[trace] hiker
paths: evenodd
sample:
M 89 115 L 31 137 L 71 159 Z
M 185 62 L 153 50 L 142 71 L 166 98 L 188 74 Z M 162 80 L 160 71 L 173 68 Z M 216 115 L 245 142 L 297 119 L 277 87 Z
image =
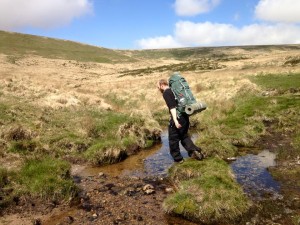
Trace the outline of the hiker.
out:
M 182 145 L 188 152 L 188 155 L 193 158 L 199 160 L 203 159 L 203 155 L 200 148 L 196 146 L 188 135 L 188 131 L 190 123 L 189 122 L 189 117 L 186 113 L 182 113 L 178 118 L 176 110 L 177 102 L 175 98 L 174 94 L 170 88 L 167 80 L 162 79 L 158 81 L 157 86 L 162 94 L 167 106 L 168 106 L 170 114 L 170 122 L 168 128 L 168 133 L 170 153 L 176 163 L 177 162 L 181 163 L 184 161 L 182 156 L 180 152 L 179 144 L 180 140 Z

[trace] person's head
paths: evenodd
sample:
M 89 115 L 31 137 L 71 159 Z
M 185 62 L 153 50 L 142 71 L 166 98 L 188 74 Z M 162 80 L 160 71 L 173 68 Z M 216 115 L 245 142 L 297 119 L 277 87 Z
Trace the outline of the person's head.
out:
M 166 79 L 162 79 L 158 81 L 157 86 L 160 92 L 163 93 L 165 89 L 169 87 L 168 85 L 168 81 Z

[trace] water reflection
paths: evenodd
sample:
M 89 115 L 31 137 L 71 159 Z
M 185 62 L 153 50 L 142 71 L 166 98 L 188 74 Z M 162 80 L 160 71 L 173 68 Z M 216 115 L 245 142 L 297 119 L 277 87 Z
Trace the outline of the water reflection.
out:
M 98 167 L 92 167 L 84 168 L 80 173 L 81 176 L 91 176 L 99 174 L 101 172 L 108 174 L 112 176 L 125 176 L 148 177 L 163 177 L 167 175 L 168 168 L 173 164 L 173 160 L 169 152 L 168 137 L 167 131 L 164 131 L 161 136 L 161 144 L 159 144 L 150 149 L 143 150 L 137 154 L 129 157 L 125 160 L 121 162 L 116 164 Z M 187 151 L 180 145 L 181 153 L 184 158 L 188 157 Z M 191 136 L 193 141 L 198 136 L 195 134 Z
M 232 169 L 235 175 L 237 180 L 242 186 L 245 192 L 257 198 L 264 197 L 265 195 L 272 196 L 275 198 L 279 197 L 278 193 L 280 189 L 279 183 L 273 179 L 271 175 L 266 168 L 271 167 L 276 165 L 275 161 L 276 155 L 268 150 L 264 150 L 257 155 L 249 154 L 245 156 L 238 157 L 236 161 L 231 164 Z
M 162 142 L 154 147 L 150 149 L 143 150 L 137 154 L 129 157 L 125 160 L 116 164 L 99 167 L 88 167 L 79 169 L 75 172 L 81 176 L 90 176 L 97 175 L 101 172 L 114 176 L 120 176 L 151 177 L 163 177 L 167 175 L 168 170 L 174 162 L 169 152 L 168 137 L 167 131 L 162 133 L 161 138 Z M 267 195 L 275 198 L 279 197 L 278 191 L 279 193 L 280 186 L 278 182 L 273 179 L 267 168 L 270 167 L 275 166 L 275 161 L 276 155 L 269 151 L 265 150 L 257 155 L 249 154 L 245 156 L 238 157 L 231 165 L 233 171 L 236 177 L 237 181 L 244 188 L 245 192 L 254 197 L 263 197 Z M 188 155 L 182 146 L 180 146 L 183 157 L 187 159 Z M 191 139 L 195 140 L 198 134 L 193 134 Z

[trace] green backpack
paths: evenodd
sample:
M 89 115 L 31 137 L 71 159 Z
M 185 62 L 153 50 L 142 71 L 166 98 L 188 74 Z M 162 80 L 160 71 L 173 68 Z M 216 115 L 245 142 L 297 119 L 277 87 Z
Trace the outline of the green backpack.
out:
M 177 102 L 177 106 L 176 108 L 178 117 L 184 113 L 191 115 L 195 113 L 200 112 L 206 109 L 206 104 L 202 102 L 197 102 L 193 95 L 189 86 L 187 82 L 184 77 L 181 76 L 179 72 L 174 72 L 169 79 L 169 86 L 174 94 Z

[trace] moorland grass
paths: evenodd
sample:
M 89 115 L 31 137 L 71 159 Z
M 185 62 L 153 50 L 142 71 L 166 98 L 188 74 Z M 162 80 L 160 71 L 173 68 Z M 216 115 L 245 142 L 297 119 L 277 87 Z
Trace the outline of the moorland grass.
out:
M 151 135 L 153 130 L 158 130 L 160 127 L 154 127 L 146 124 L 146 118 L 136 115 L 130 115 L 120 112 L 101 110 L 93 108 L 82 108 L 78 107 L 57 109 L 47 109 L 28 103 L 18 104 L 19 100 L 17 97 L 11 97 L 7 95 L 2 99 L 0 107 L 0 120 L 5 125 L 1 129 L 1 138 L 8 146 L 8 151 L 25 155 L 28 157 L 38 154 L 49 154 L 58 157 L 70 157 L 88 161 L 99 164 L 118 161 L 120 159 L 117 152 L 123 152 L 135 144 L 141 148 L 148 147 L 152 142 L 149 140 L 159 138 Z M 108 160 L 98 156 L 106 155 L 105 151 L 111 152 L 111 148 L 115 154 L 110 154 L 111 157 L 117 157 Z M 128 129 L 119 130 L 126 125 Z
M 273 128 L 280 132 L 289 130 L 293 132 L 295 146 L 299 135 L 297 129 L 299 122 L 300 97 L 295 91 L 300 85 L 299 74 L 275 75 L 274 74 L 251 77 L 252 81 L 257 83 L 261 87 L 261 91 L 257 92 L 241 90 L 236 96 L 225 103 L 212 105 L 210 107 L 203 116 L 202 123 L 203 130 L 200 137 L 197 142 L 204 150 L 208 156 L 217 155 L 223 158 L 231 157 L 238 154 L 238 147 L 254 147 L 255 143 L 261 135 L 266 134 L 266 124 L 270 123 L 277 124 Z M 274 94 L 266 94 L 269 90 L 274 90 Z M 293 90 L 291 93 L 289 90 Z
M 222 159 L 240 154 L 238 147 L 246 147 L 255 146 L 255 142 L 262 135 L 267 133 L 267 126 L 272 128 L 274 132 L 279 132 L 287 135 L 291 138 L 293 149 L 278 148 L 278 160 L 285 160 L 283 159 L 295 160 L 300 153 L 299 142 L 300 119 L 299 74 L 268 74 L 249 78 L 260 86 L 261 91 L 241 90 L 234 98 L 220 104 L 213 105 L 202 115 L 201 128 L 202 131 L 197 143 L 202 147 L 203 151 L 208 158 L 200 162 L 189 160 L 184 163 L 172 167 L 169 172 L 169 177 L 173 181 L 177 188 L 176 192 L 168 197 L 164 202 L 164 208 L 166 212 L 180 215 L 191 220 L 207 223 L 219 222 L 221 221 L 227 223 L 243 215 L 249 208 L 251 204 L 244 194 L 242 190 L 233 177 L 229 167 Z M 277 168 L 271 170 L 273 175 L 278 178 L 284 180 L 287 174 L 291 180 L 299 180 L 299 167 L 290 165 L 288 174 L 286 169 Z M 264 94 L 268 92 L 272 90 L 272 94 Z
M 123 54 L 113 50 L 69 41 L 56 39 L 24 34 L 0 31 L 0 52 L 9 56 L 8 61 L 14 64 L 19 59 L 23 57 L 27 54 L 33 54 L 41 56 L 47 58 L 57 58 L 70 60 L 74 60 L 86 62 L 112 63 L 117 62 L 130 62 L 135 60 Z
M 0 152 L 7 157 L 12 156 L 16 156 L 19 161 L 20 168 L 10 168 L 10 171 L 0 168 L 0 205 L 1 209 L 13 202 L 13 199 L 24 196 L 54 200 L 66 200 L 70 197 L 76 194 L 77 190 L 76 186 L 70 176 L 70 165 L 66 160 L 73 162 L 73 160 L 87 161 L 96 164 L 101 164 L 114 163 L 123 159 L 130 153 L 126 151 L 136 145 L 139 148 L 146 148 L 155 143 L 151 140 L 159 138 L 159 132 L 153 134 L 152 130 L 159 130 L 159 127 L 151 126 L 154 124 L 146 121 L 146 118 L 138 115 L 130 115 L 125 113 L 89 107 L 73 107 L 56 109 L 44 107 L 37 104 L 33 104 L 18 97 L 13 96 L 6 94 L 0 97 L 0 140 L 3 145 Z
M 6 184 L 7 186 L 8 180 L 8 173 L 7 169 L 0 167 L 0 186 L 1 190 Z
M 164 210 L 168 213 L 182 215 L 187 219 L 199 222 L 208 223 L 228 222 L 236 219 L 244 214 L 250 207 L 251 203 L 245 195 L 240 187 L 235 180 L 229 165 L 222 160 L 217 158 L 211 158 L 202 161 L 188 160 L 182 164 L 172 166 L 169 173 L 171 179 L 177 187 L 177 191 L 166 199 L 163 204 Z
M 174 71 L 179 71 L 183 72 L 190 71 L 198 71 L 203 70 L 203 71 L 220 69 L 226 66 L 221 65 L 214 61 L 205 59 L 200 59 L 202 60 L 186 62 L 177 64 L 174 64 L 161 66 L 149 68 L 136 69 L 123 71 L 121 75 L 119 75 L 119 77 L 128 76 L 137 76 L 150 75 L 156 72 L 163 73 L 161 72 Z
M 286 91 L 290 89 L 299 89 L 300 87 L 300 74 L 298 73 L 290 73 L 286 74 L 269 74 L 254 76 L 249 77 L 250 80 L 261 86 L 265 89 L 273 89 Z
M 7 205 L 12 199 L 11 191 L 9 189 L 10 182 L 9 177 L 9 173 L 7 169 L 2 167 L 0 167 L 0 212 L 1 214 L 1 209 Z
M 21 194 L 28 194 L 34 197 L 39 197 L 45 199 L 58 200 L 67 199 L 75 195 L 78 190 L 70 175 L 70 171 L 71 167 L 69 163 L 62 160 L 49 157 L 46 157 L 42 159 L 31 159 L 27 160 L 15 176 L 16 182 L 19 183 L 19 187 L 17 191 Z
M 235 47 L 192 47 L 188 48 L 184 48 L 162 49 L 157 49 L 138 51 L 130 51 L 131 55 L 136 58 L 152 59 L 165 58 L 173 58 L 178 60 L 199 59 L 207 58 L 211 58 L 219 60 L 231 60 L 235 58 L 242 59 L 249 57 L 250 56 L 246 55 L 240 54 L 236 56 L 232 56 L 229 54 L 224 54 L 227 50 L 231 50 L 235 48 Z M 239 49 L 243 49 L 248 52 L 254 52 L 258 50 L 262 51 L 262 48 L 265 52 L 269 52 L 275 49 L 282 50 L 286 50 L 298 48 L 300 47 L 296 45 L 272 45 L 264 46 L 235 46 Z
M 267 116 L 272 118 L 274 122 L 272 127 L 277 131 L 275 132 L 286 133 L 291 137 L 292 141 L 291 145 L 294 147 L 292 151 L 289 151 L 290 157 L 297 157 L 300 153 L 300 146 L 299 142 L 300 138 L 300 94 L 299 96 L 300 88 L 300 73 L 290 73 L 288 74 L 270 74 L 262 75 L 250 78 L 255 82 L 261 86 L 267 91 L 271 90 L 275 90 L 274 94 L 263 97 L 269 100 L 266 108 L 270 110 L 265 110 L 264 112 Z
M 13 200 L 23 196 L 38 198 L 45 200 L 66 201 L 76 196 L 79 190 L 71 177 L 70 172 L 71 167 L 69 163 L 63 160 L 48 157 L 38 159 L 27 159 L 20 168 L 8 171 L 7 169 L 0 167 L 0 211 L 12 202 Z

